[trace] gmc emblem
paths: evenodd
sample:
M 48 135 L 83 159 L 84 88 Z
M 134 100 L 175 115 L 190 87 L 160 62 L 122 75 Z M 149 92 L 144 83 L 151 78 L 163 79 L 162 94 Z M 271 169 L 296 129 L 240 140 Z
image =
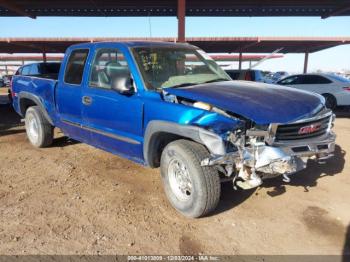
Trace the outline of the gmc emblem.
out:
M 300 135 L 313 133 L 317 131 L 321 128 L 321 124 L 319 123 L 315 123 L 317 124 L 313 124 L 308 126 L 301 127 L 298 132 L 299 135 L 300 133 Z

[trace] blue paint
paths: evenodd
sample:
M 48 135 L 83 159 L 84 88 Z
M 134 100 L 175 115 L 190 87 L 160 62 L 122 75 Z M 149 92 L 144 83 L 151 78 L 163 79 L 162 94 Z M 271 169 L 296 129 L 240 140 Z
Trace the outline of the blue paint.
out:
M 165 89 L 168 93 L 193 100 L 205 102 L 213 105 L 219 108 L 242 116 L 252 120 L 258 124 L 283 123 L 294 121 L 306 117 L 310 117 L 314 110 L 320 106 L 322 101 L 318 96 L 311 93 L 284 87 L 259 83 L 244 81 L 230 81 L 228 82 L 220 82 L 173 89 L 171 88 Z
M 174 46 L 172 43 L 124 42 L 122 43 L 91 43 L 75 45 L 67 49 L 60 71 L 58 81 L 32 77 L 15 76 L 13 80 L 13 89 L 15 93 L 27 92 L 39 97 L 43 105 L 55 126 L 60 128 L 65 134 L 75 139 L 140 163 L 144 163 L 143 147 L 145 131 L 149 122 L 153 120 L 159 120 L 184 125 L 198 126 L 216 133 L 224 137 L 227 133 L 241 126 L 244 122 L 234 117 L 227 117 L 218 113 L 208 111 L 182 104 L 165 101 L 160 92 L 148 91 L 145 87 L 137 66 L 131 52 L 131 48 L 138 46 L 152 46 L 152 48 Z M 259 124 L 268 124 L 273 122 L 284 123 L 296 120 L 311 115 L 314 110 L 322 105 L 320 98 L 315 95 L 282 87 L 277 87 L 254 83 L 229 81 L 225 82 L 213 83 L 173 89 L 167 87 L 167 92 L 176 96 L 209 103 L 221 109 L 252 120 Z M 137 90 L 133 95 L 129 96 L 122 95 L 114 91 L 95 88 L 90 87 L 88 82 L 91 65 L 97 48 L 116 48 L 123 53 L 132 75 Z M 80 85 L 71 85 L 64 82 L 64 74 L 69 55 L 75 49 L 90 49 L 83 75 L 83 79 Z M 82 104 L 82 96 L 89 96 L 92 100 L 92 105 L 88 106 Z M 20 113 L 18 99 L 14 98 L 14 108 Z

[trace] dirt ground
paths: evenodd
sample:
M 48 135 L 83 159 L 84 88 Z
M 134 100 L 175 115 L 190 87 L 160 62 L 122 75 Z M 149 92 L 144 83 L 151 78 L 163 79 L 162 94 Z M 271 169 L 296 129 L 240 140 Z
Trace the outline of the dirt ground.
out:
M 338 136 L 335 157 L 326 164 L 309 163 L 308 169 L 295 175 L 289 184 L 283 183 L 280 178 L 268 181 L 259 189 L 248 191 L 234 191 L 229 183 L 224 184 L 222 197 L 217 211 L 209 217 L 193 220 L 182 217 L 168 203 L 162 188 L 159 171 L 143 167 L 131 162 L 81 143 L 70 140 L 57 133 L 53 147 L 43 149 L 35 149 L 29 143 L 19 118 L 8 105 L 0 105 L 0 254 L 185 254 L 337 254 L 349 253 L 350 197 L 349 159 L 350 145 L 350 114 L 340 113 L 335 124 L 335 129 Z M 5 101 L 4 94 L 0 99 L 0 103 Z M 7 90 L 1 88 L 2 95 Z

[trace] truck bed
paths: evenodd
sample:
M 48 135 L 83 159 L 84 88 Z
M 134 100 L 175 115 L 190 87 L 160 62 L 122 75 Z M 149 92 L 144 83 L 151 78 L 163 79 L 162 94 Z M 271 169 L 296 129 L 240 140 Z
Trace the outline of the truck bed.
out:
M 47 112 L 52 120 L 56 119 L 55 96 L 55 88 L 58 81 L 56 75 L 56 79 L 50 78 L 46 74 L 46 78 L 42 77 L 24 76 L 14 76 L 12 84 L 12 91 L 14 94 L 13 105 L 17 113 L 23 115 L 21 111 L 20 104 L 18 103 L 19 97 L 32 96 L 36 97 L 40 101 L 47 111 Z

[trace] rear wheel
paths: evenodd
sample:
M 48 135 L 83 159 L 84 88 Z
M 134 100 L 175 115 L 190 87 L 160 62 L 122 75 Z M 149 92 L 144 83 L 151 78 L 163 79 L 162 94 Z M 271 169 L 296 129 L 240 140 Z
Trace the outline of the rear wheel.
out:
M 41 110 L 39 106 L 32 106 L 27 109 L 25 116 L 25 125 L 27 136 L 32 145 L 39 148 L 48 146 L 52 144 L 53 138 L 53 127 L 46 119 Z
M 326 101 L 325 102 L 326 107 L 332 110 L 333 110 L 337 107 L 337 103 L 336 99 L 333 95 L 329 94 L 323 94 L 324 97 Z
M 201 161 L 209 156 L 209 153 L 204 146 L 194 142 L 186 140 L 177 140 L 167 145 L 162 154 L 161 161 L 161 173 L 165 192 L 172 206 L 185 216 L 195 218 L 203 216 L 209 213 L 215 209 L 219 201 L 221 188 L 219 175 L 216 169 L 211 167 L 205 167 L 201 166 Z

